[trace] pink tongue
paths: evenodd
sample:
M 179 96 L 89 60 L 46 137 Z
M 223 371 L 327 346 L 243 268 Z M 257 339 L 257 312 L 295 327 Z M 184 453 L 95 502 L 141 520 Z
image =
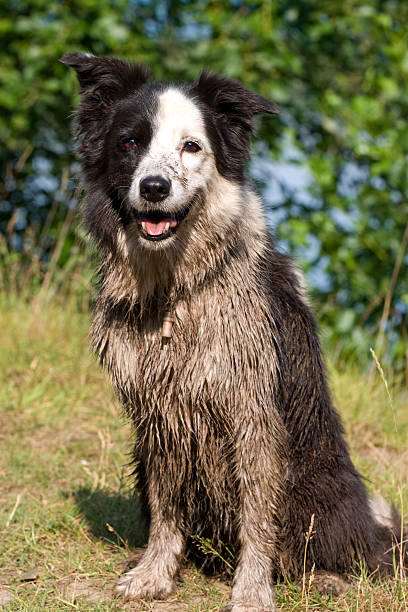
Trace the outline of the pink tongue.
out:
M 157 223 L 153 223 L 152 221 L 145 220 L 145 224 L 146 232 L 150 235 L 157 236 L 163 234 L 166 223 L 170 223 L 170 227 L 175 227 L 178 223 L 173 219 L 163 219 Z
M 145 223 L 145 227 L 148 234 L 151 235 L 155 236 L 160 235 L 164 232 L 164 228 L 166 224 L 167 220 L 163 220 L 157 223 L 155 223 L 146 220 Z

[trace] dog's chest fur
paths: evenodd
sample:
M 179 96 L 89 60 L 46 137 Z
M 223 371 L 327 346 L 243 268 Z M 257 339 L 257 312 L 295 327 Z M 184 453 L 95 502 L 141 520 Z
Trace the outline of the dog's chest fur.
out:
M 242 271 L 238 264 L 227 282 L 224 277 L 192 294 L 177 298 L 172 307 L 174 320 L 171 337 L 167 341 L 162 338 L 163 319 L 168 306 L 166 294 L 152 299 L 141 312 L 138 304 L 131 306 L 125 301 L 114 307 L 108 305 L 101 300 L 96 309 L 93 330 L 94 343 L 104 366 L 111 372 L 118 389 L 132 406 L 132 413 L 147 410 L 150 403 L 156 411 L 166 411 L 172 406 L 183 406 L 193 410 L 203 410 L 210 403 L 223 413 L 222 420 L 229 414 L 233 416 L 241 394 L 245 393 L 246 403 L 249 396 L 260 402 L 274 391 L 264 388 L 268 380 L 272 380 L 276 362 L 273 338 L 273 324 L 266 299 L 253 278 L 247 278 L 244 285 L 237 278 Z M 266 368 L 262 386 L 258 382 L 261 368 Z
M 94 342 L 103 364 L 110 372 L 131 416 L 136 432 L 137 453 L 147 465 L 158 454 L 166 456 L 167 472 L 164 480 L 193 506 L 200 503 L 199 519 L 203 519 L 203 503 L 214 515 L 221 534 L 227 529 L 220 515 L 229 506 L 228 522 L 237 496 L 234 484 L 236 468 L 233 452 L 237 447 L 237 439 L 245 435 L 246 426 L 260 410 L 271 415 L 277 359 L 274 348 L 273 327 L 266 298 L 256 281 L 255 269 L 250 272 L 251 262 L 238 259 L 229 267 L 229 273 L 187 296 L 176 299 L 173 309 L 174 321 L 171 338 L 167 341 L 162 340 L 162 323 L 167 304 L 165 295 L 152 301 L 141 314 L 136 304 L 127 314 L 124 326 L 125 305 L 113 308 L 100 301 L 96 309 L 93 330 Z M 194 531 L 202 531 L 196 523 Z M 191 516 L 194 525 L 194 511 Z

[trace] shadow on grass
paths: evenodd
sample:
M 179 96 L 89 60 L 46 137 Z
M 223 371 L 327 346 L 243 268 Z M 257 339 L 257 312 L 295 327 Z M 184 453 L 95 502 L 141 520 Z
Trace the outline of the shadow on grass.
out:
M 96 538 L 113 543 L 119 547 L 132 549 L 136 552 L 127 559 L 126 570 L 134 566 L 140 557 L 140 549 L 147 544 L 148 536 L 148 522 L 144 516 L 139 498 L 129 491 L 115 491 L 105 488 L 93 489 L 84 485 L 72 492 L 78 511 L 86 522 L 90 531 Z M 235 555 L 229 551 L 221 541 L 215 543 L 206 537 L 193 537 L 187 538 L 187 551 L 188 559 L 208 576 L 216 576 L 220 578 L 230 578 Z
M 134 548 L 143 546 L 147 543 L 148 531 L 148 524 L 144 517 L 139 499 L 130 492 L 115 492 L 108 489 L 92 489 L 88 487 L 81 487 L 72 493 L 79 511 L 87 523 L 90 530 L 95 537 L 108 541 L 114 542 L 118 546 Z

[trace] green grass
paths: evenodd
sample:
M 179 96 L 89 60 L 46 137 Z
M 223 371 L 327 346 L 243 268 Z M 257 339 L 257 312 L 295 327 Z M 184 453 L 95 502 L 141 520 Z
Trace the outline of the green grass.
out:
M 146 534 L 137 500 L 131 494 L 129 474 L 130 431 L 106 379 L 88 349 L 89 313 L 78 313 L 71 304 L 59 305 L 58 300 L 35 308 L 22 300 L 2 297 L 0 301 L 0 400 L 2 408 L 0 416 L 0 603 L 7 592 L 11 593 L 11 601 L 0 606 L 2 610 L 37 611 L 78 610 L 82 611 L 155 610 L 215 611 L 228 599 L 229 587 L 220 580 L 209 580 L 191 565 L 183 571 L 177 592 L 165 603 L 123 603 L 113 597 L 112 588 L 121 571 L 121 564 L 132 551 L 145 543 Z M 344 421 L 353 458 L 361 471 L 369 480 L 370 489 L 380 492 L 405 512 L 408 507 L 407 472 L 408 465 L 407 438 L 408 425 L 407 390 L 387 372 L 392 396 L 392 408 L 379 372 L 374 370 L 371 383 L 359 370 L 332 365 L 330 369 L 333 392 Z M 298 585 L 284 584 L 277 586 L 277 605 L 283 610 L 388 611 L 407 610 L 408 584 L 399 577 L 384 584 L 373 584 L 362 575 L 356 579 L 347 595 L 338 599 L 317 595 L 312 589 L 302 595 Z

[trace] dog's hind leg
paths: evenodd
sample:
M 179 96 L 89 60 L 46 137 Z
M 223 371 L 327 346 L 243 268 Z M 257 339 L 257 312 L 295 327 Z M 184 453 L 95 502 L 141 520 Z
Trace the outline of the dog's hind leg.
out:
M 126 599 L 144 599 L 163 598 L 169 595 L 175 588 L 175 578 L 184 549 L 185 539 L 179 527 L 180 523 L 176 519 L 176 512 L 167 496 L 161 495 L 159 489 L 160 481 L 152 479 L 148 486 L 149 503 L 151 518 L 149 538 L 147 548 L 136 567 L 127 572 L 119 581 L 115 591 Z
M 272 579 L 274 564 L 276 560 L 276 521 L 277 505 L 280 494 L 281 472 L 283 457 L 282 449 L 277 448 L 273 441 L 282 440 L 283 436 L 277 432 L 278 423 L 267 423 L 264 415 L 252 414 L 250 422 L 246 422 L 238 436 L 237 451 L 237 468 L 240 490 L 240 526 L 239 530 L 240 550 L 239 562 L 234 577 L 230 603 L 222 611 L 227 612 L 275 612 L 274 593 Z

